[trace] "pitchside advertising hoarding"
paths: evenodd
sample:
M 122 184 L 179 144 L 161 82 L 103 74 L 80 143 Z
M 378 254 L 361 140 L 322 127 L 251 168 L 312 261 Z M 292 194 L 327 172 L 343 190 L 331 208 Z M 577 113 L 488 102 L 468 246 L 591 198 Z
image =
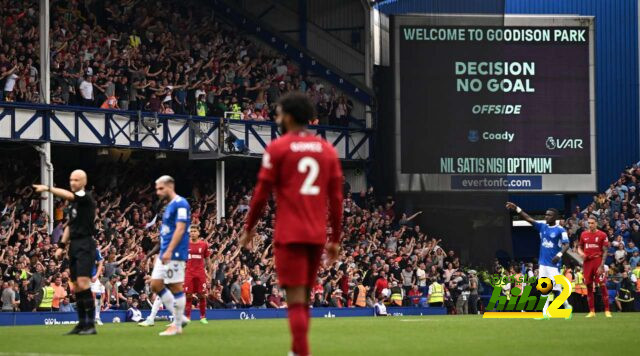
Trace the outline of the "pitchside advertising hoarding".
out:
M 33 325 L 72 325 L 77 323 L 77 314 L 73 312 L 25 312 L 7 313 L 0 313 L 0 326 Z M 216 309 L 207 311 L 207 320 L 249 320 L 287 317 L 287 309 Z M 375 316 L 374 308 L 311 308 L 311 317 L 317 318 L 367 317 Z M 398 317 L 424 315 L 446 315 L 446 308 L 438 307 L 392 307 L 387 309 L 389 315 Z M 103 311 L 101 315 L 102 322 L 111 323 L 126 322 L 127 311 Z M 161 321 L 163 326 L 165 321 L 173 319 L 165 309 L 157 313 L 156 322 Z M 192 320 L 198 320 L 200 316 L 199 311 L 193 311 Z M 141 318 L 146 318 L 150 311 L 144 310 Z
M 397 190 L 402 191 L 506 191 L 529 192 L 591 192 L 596 190 L 595 160 L 593 19 L 588 17 L 482 16 L 405 16 L 393 18 L 396 110 L 396 158 Z

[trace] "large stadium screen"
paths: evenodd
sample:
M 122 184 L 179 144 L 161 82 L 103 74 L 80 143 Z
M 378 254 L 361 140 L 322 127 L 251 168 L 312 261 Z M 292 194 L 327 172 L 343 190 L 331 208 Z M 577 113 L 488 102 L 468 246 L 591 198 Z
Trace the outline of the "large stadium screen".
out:
M 592 35 L 590 18 L 557 18 L 552 22 L 543 17 L 506 17 L 503 25 L 487 24 L 485 19 L 477 17 L 410 16 L 395 18 L 396 129 L 397 187 L 399 191 L 458 191 L 588 192 L 596 189 Z

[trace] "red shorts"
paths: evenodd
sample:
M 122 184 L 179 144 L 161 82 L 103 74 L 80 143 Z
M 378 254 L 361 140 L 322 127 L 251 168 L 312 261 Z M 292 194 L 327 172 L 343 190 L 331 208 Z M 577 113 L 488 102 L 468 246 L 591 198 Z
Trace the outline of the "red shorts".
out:
M 274 250 L 275 266 L 280 286 L 285 287 L 293 287 L 304 286 L 311 288 L 316 284 L 317 274 L 321 259 L 324 249 L 324 245 L 300 244 L 287 244 L 285 245 L 275 245 Z
M 206 287 L 206 276 L 203 274 L 192 274 L 187 272 L 185 277 L 184 288 L 185 293 L 192 294 L 201 294 L 205 292 L 207 288 Z
M 597 271 L 602 262 L 602 258 L 594 258 L 596 259 L 585 260 L 583 266 L 584 272 L 583 270 L 585 284 L 589 285 L 594 282 L 599 284 L 606 283 L 606 273 L 597 274 Z

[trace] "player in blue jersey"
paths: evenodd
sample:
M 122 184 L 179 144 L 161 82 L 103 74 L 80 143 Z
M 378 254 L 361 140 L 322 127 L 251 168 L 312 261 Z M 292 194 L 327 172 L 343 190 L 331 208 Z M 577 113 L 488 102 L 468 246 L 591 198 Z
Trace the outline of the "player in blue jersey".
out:
M 156 180 L 156 193 L 160 199 L 168 202 L 163 213 L 160 235 L 160 246 L 159 255 L 155 262 L 151 278 L 151 288 L 161 299 L 166 309 L 174 315 L 174 321 L 165 331 L 160 333 L 161 336 L 170 336 L 182 333 L 182 324 L 186 302 L 183 286 L 185 275 L 185 265 L 188 257 L 189 237 L 188 229 L 190 224 L 191 216 L 190 207 L 186 199 L 175 193 L 175 182 L 172 177 L 165 175 Z
M 100 252 L 101 251 L 96 247 L 96 256 L 95 260 L 96 262 L 92 270 L 90 287 L 91 291 L 94 295 L 95 307 L 95 319 L 97 325 L 104 325 L 101 321 L 100 314 L 102 303 L 102 297 L 104 294 L 104 285 L 101 283 L 100 278 L 102 276 L 103 268 L 103 257 Z
M 538 222 L 531 217 L 515 204 L 507 201 L 506 205 L 507 209 L 514 211 L 520 215 L 524 220 L 530 223 L 539 234 L 540 238 L 539 271 L 539 278 L 547 277 L 554 281 L 554 276 L 560 275 L 561 259 L 563 255 L 569 249 L 569 242 L 568 235 L 565 229 L 556 223 L 559 217 L 559 211 L 553 208 L 548 209 L 545 213 L 545 223 Z M 547 311 L 550 301 L 548 297 L 542 312 L 545 319 L 549 317 Z M 561 291 L 561 286 L 558 284 L 554 284 L 553 293 L 557 297 Z M 569 303 L 565 300 L 564 304 L 565 309 L 571 309 Z

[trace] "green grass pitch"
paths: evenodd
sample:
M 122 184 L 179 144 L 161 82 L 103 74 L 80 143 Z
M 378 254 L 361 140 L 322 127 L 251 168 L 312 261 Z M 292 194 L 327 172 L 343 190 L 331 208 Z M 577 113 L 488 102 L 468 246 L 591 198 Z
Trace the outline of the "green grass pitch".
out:
M 613 318 L 607 319 L 600 312 L 595 319 L 585 319 L 585 314 L 575 314 L 572 320 L 483 319 L 479 316 L 445 316 L 312 319 L 310 340 L 313 355 L 535 355 L 551 354 L 560 356 L 569 355 L 607 355 L 626 354 L 640 345 L 638 337 L 640 313 L 614 314 Z M 156 323 L 156 327 L 142 328 L 132 323 L 106 324 L 98 329 L 99 334 L 95 336 L 61 336 L 72 326 L 34 326 L 0 327 L 0 355 L 53 354 L 124 356 L 122 355 L 170 355 L 174 356 L 197 355 L 286 355 L 290 347 L 287 319 L 239 320 L 210 321 L 209 326 L 193 322 L 184 330 L 184 334 L 176 337 L 160 337 L 156 334 L 163 330 L 164 322 Z

